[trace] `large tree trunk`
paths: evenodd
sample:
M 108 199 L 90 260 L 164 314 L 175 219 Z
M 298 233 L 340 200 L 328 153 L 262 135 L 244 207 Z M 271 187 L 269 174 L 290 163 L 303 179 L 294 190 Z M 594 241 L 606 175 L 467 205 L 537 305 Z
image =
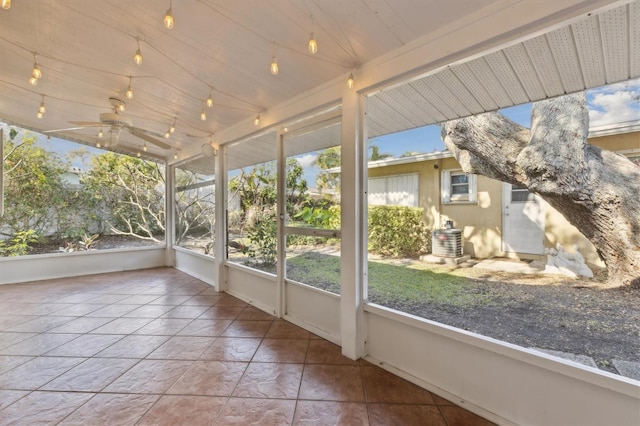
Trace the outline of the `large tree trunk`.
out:
M 489 113 L 451 121 L 442 125 L 442 134 L 445 144 L 457 159 L 465 172 L 479 174 L 502 181 L 523 186 L 538 194 L 557 210 L 593 243 L 608 269 L 608 283 L 617 285 L 624 284 L 640 288 L 640 168 L 625 157 L 588 144 L 588 113 L 584 92 L 534 103 L 531 114 L 532 118 L 530 130 L 511 121 L 498 112 Z

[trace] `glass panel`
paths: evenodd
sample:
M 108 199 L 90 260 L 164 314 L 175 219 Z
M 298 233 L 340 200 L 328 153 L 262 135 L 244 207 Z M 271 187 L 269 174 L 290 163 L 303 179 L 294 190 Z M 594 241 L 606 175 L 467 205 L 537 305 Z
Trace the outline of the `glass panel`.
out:
M 176 242 L 177 246 L 208 255 L 213 256 L 215 219 L 215 187 L 214 160 L 210 158 L 201 158 L 176 167 L 175 174 Z
M 286 188 L 287 212 L 287 225 L 286 278 L 339 294 L 340 290 L 340 250 L 339 231 L 329 238 L 324 230 L 340 230 L 340 198 L 341 158 L 340 147 L 341 127 L 339 123 L 330 122 L 308 128 L 286 136 L 284 145 L 287 165 Z
M 461 185 L 452 185 L 452 195 L 468 195 L 469 191 L 469 188 L 468 184 L 463 184 Z
M 511 201 L 514 202 L 526 202 L 532 200 L 533 200 L 534 195 L 527 190 L 525 189 L 519 189 L 517 190 L 512 190 L 511 195 Z
M 465 174 L 453 174 L 452 172 L 451 176 L 451 180 L 452 184 L 464 184 L 468 183 L 468 176 Z
M 310 237 L 298 235 L 288 235 L 287 240 L 286 275 L 288 279 L 340 295 L 340 240 L 336 238 L 316 237 Z
M 227 149 L 227 162 L 229 166 L 227 196 L 227 256 L 229 261 L 242 264 L 266 272 L 275 273 L 277 258 L 277 225 L 276 210 L 277 192 L 276 143 L 277 139 L 275 131 L 232 146 Z
M 19 256 L 33 254 L 111 249 L 163 244 L 165 232 L 165 169 L 164 165 L 34 133 L 17 127 L 7 128 L 3 142 L 5 177 L 5 209 L 0 221 L 0 256 Z

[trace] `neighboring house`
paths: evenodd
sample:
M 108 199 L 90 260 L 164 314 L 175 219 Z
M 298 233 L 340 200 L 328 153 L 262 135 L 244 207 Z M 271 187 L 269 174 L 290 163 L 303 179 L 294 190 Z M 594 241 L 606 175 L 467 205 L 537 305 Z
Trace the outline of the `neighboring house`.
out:
M 558 212 L 540 198 L 525 189 L 482 176 L 464 173 L 451 153 L 448 150 L 371 162 L 368 166 L 369 204 L 401 205 L 422 207 L 427 225 L 433 229 L 439 229 L 446 220 L 453 220 L 454 228 L 463 229 L 463 252 L 476 258 L 507 257 L 530 259 L 543 259 L 544 249 L 561 243 L 567 251 L 572 251 L 574 243 L 589 263 L 604 266 L 591 243 Z M 640 122 L 630 125 L 592 129 L 589 140 L 591 144 L 625 155 L 635 161 L 640 160 Z

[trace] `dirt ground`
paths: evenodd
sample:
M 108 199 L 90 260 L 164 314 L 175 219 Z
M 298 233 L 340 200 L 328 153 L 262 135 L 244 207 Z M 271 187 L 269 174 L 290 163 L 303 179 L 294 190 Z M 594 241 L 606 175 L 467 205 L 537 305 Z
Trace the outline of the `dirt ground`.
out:
M 611 362 L 612 359 L 640 362 L 640 290 L 623 287 L 611 288 L 604 284 L 604 272 L 597 272 L 594 279 L 575 279 L 543 274 L 530 275 L 488 271 L 475 268 L 467 268 L 456 272 L 479 284 L 476 290 L 488 296 L 491 304 L 467 308 L 418 302 L 396 308 L 422 317 L 528 348 L 547 349 L 592 357 L 601 369 L 617 373 Z

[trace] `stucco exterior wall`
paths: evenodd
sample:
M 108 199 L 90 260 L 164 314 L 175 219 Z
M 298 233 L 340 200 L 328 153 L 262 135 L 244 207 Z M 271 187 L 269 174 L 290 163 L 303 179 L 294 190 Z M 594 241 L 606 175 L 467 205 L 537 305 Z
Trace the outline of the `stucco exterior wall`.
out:
M 453 220 L 455 228 L 463 229 L 463 253 L 479 258 L 502 256 L 518 257 L 516 254 L 502 252 L 502 182 L 478 175 L 477 184 L 477 202 L 441 203 L 441 171 L 446 170 L 460 170 L 460 166 L 454 158 L 441 159 L 371 168 L 368 172 L 370 177 L 379 177 L 415 173 L 419 174 L 419 206 L 423 208 L 425 221 L 431 229 L 438 229 L 445 220 Z M 589 263 L 596 266 L 604 267 L 593 245 L 555 209 L 543 202 L 545 215 L 545 247 L 555 247 L 558 242 L 568 251 L 573 251 L 573 244 L 577 245 L 578 249 Z M 640 150 L 640 132 L 590 138 L 589 143 L 614 151 Z M 544 258 L 544 256 L 522 255 L 523 258 Z

